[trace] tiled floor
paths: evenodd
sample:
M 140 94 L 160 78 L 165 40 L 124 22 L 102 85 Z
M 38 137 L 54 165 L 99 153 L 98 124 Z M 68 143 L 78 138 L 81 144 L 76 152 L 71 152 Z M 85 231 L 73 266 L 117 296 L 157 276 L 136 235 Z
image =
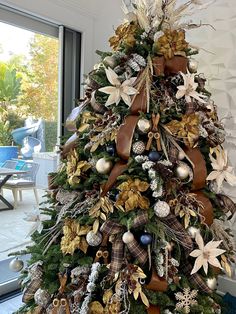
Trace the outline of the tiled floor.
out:
M 3 314 L 11 314 L 15 311 L 22 305 L 22 300 L 21 302 L 22 296 L 23 295 L 20 295 L 18 296 L 6 301 L 7 302 L 0 303 L 0 313 Z
M 35 200 L 33 191 L 29 190 L 23 191 L 23 201 L 19 203 L 17 208 L 13 210 L 0 211 L 0 261 L 6 259 L 9 253 L 15 251 L 22 249 L 26 245 L 30 242 L 30 237 L 26 237 L 31 228 L 33 223 L 25 221 L 26 214 L 24 213 L 28 213 L 37 208 Z M 11 202 L 13 202 L 13 198 L 12 194 L 10 190 L 4 190 L 4 197 Z M 43 200 L 42 196 L 46 193 L 42 190 L 38 190 L 40 202 Z

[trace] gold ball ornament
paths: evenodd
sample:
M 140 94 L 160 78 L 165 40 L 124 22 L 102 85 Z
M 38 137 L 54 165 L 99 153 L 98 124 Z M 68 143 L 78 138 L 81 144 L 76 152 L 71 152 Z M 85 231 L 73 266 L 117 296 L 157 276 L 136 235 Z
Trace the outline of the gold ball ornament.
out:
M 138 141 L 134 143 L 132 147 L 132 151 L 136 154 L 140 155 L 140 154 L 144 153 L 146 147 L 144 142 L 140 141 Z
M 138 121 L 137 126 L 139 131 L 144 134 L 149 132 L 151 130 L 151 126 L 152 126 L 150 121 L 147 119 L 142 118 Z
M 180 151 L 178 155 L 178 160 L 182 160 L 186 157 L 185 156 L 184 152 Z
M 207 278 L 206 283 L 208 287 L 212 290 L 215 290 L 217 287 L 217 280 L 214 276 L 214 278 Z
M 24 265 L 24 262 L 21 260 L 17 258 L 15 258 L 9 263 L 9 267 L 11 271 L 15 272 L 19 272 L 23 269 Z
M 124 233 L 122 237 L 122 241 L 126 244 L 131 243 L 134 239 L 134 235 L 129 231 L 128 231 Z
M 111 170 L 113 165 L 111 161 L 109 160 L 104 159 L 106 158 L 100 158 L 96 163 L 96 170 L 101 174 L 108 174 Z
M 86 240 L 89 245 L 90 246 L 95 247 L 99 245 L 102 241 L 102 234 L 99 232 L 95 233 L 92 231 L 90 231 L 86 236 Z
M 196 73 L 198 69 L 198 61 L 192 58 L 191 57 L 188 61 L 188 69 L 190 73 Z
M 116 59 L 115 58 L 111 56 L 108 56 L 104 58 L 103 63 L 107 66 L 113 69 L 114 68 L 116 67 L 117 63 Z
M 189 171 L 189 167 L 183 163 L 181 163 L 176 169 L 176 173 L 179 179 L 184 180 L 185 180 L 189 177 L 190 173 Z
M 195 239 L 196 235 L 200 232 L 199 229 L 193 226 L 190 226 L 187 230 L 188 233 L 192 239 Z

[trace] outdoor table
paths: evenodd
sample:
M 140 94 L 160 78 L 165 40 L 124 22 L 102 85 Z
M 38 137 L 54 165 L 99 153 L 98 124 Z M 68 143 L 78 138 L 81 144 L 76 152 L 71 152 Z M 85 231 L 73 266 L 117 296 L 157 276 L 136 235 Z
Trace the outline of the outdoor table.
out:
M 27 171 L 4 168 L 5 167 L 1 168 L 0 169 L 0 176 L 4 177 L 2 178 L 4 179 L 0 180 L 0 192 L 1 190 L 9 179 L 10 179 L 12 175 L 25 174 Z M 0 201 L 1 201 L 8 207 L 4 208 L 0 208 L 0 211 L 6 210 L 10 210 L 14 209 L 14 206 L 5 199 L 1 193 L 0 196 Z

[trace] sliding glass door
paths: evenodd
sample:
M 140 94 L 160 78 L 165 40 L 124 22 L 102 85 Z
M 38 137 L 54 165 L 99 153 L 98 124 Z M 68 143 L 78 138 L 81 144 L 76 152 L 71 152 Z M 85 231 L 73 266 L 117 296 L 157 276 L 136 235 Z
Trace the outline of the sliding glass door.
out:
M 46 192 L 47 186 L 47 174 L 56 170 L 58 160 L 55 149 L 65 134 L 64 125 L 67 116 L 76 105 L 76 100 L 80 99 L 81 34 L 64 26 L 54 24 L 4 6 L 0 6 L 0 137 L 0 167 L 9 166 L 8 160 L 14 160 L 13 166 L 18 169 L 27 164 L 34 163 L 39 165 L 35 180 L 37 192 L 39 196 L 39 202 L 43 201 L 43 196 Z M 37 221 L 34 221 L 38 214 L 39 205 L 32 190 L 22 190 L 15 200 L 11 190 L 3 187 L 1 192 L 10 203 L 14 204 L 14 210 L 7 210 L 1 211 L 1 202 L 0 207 L 1 230 L 0 235 L 0 297 L 18 288 L 17 279 L 19 273 L 12 273 L 13 268 L 9 269 L 9 264 L 13 258 L 8 256 L 9 253 L 23 250 L 25 246 L 30 244 L 30 234 L 37 229 Z M 23 262 L 28 258 L 23 257 Z

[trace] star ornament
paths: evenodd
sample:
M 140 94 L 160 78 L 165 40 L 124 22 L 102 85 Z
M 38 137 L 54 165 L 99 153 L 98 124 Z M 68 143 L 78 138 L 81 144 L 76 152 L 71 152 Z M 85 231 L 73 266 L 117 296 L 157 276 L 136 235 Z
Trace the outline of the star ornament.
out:
M 121 100 L 122 99 L 129 108 L 131 105 L 131 95 L 135 95 L 138 91 L 133 87 L 132 86 L 136 80 L 138 78 L 134 77 L 127 79 L 122 83 L 119 79 L 118 75 L 111 68 L 105 69 L 107 78 L 109 82 L 110 82 L 112 86 L 110 86 L 104 87 L 99 89 L 99 91 L 109 95 L 111 96 L 109 96 L 105 105 L 109 106 L 115 103 L 117 106 Z
M 190 255 L 191 256 L 196 258 L 194 266 L 192 270 L 191 275 L 198 272 L 198 271 L 202 266 L 206 274 L 208 273 L 208 264 L 219 268 L 222 269 L 221 265 L 219 261 L 216 257 L 224 253 L 226 251 L 218 248 L 222 241 L 211 241 L 204 245 L 204 242 L 202 237 L 200 233 L 197 233 L 195 240 L 199 248 L 191 252 Z
M 194 81 L 195 77 L 195 74 L 192 74 L 188 72 L 186 75 L 184 73 L 180 72 L 180 73 L 182 76 L 184 81 L 184 85 L 181 85 L 177 87 L 178 89 L 176 96 L 177 99 L 181 99 L 181 98 L 185 97 L 186 102 L 190 103 L 192 101 L 192 97 L 193 98 L 197 100 L 201 103 L 205 103 L 205 100 L 203 99 L 207 98 L 207 96 L 200 94 L 196 91 L 196 90 L 199 84 Z
M 217 193 L 219 192 L 224 180 L 229 184 L 232 186 L 236 186 L 236 177 L 232 172 L 234 167 L 228 166 L 228 161 L 227 152 L 222 149 L 214 150 L 214 151 L 216 155 L 215 159 L 211 154 L 209 155 L 211 162 L 211 163 L 213 170 L 208 176 L 206 180 L 211 181 L 211 180 L 215 180 L 216 181 L 217 189 Z

